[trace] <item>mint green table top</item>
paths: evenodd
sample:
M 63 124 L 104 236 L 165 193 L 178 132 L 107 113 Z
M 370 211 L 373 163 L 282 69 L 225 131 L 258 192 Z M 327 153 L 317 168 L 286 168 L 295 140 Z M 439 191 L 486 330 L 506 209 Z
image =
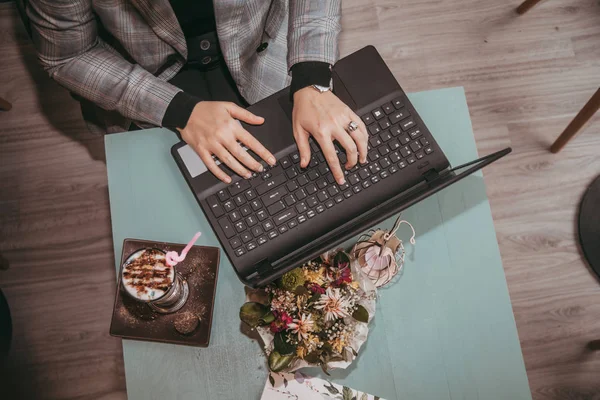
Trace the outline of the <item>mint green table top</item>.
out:
M 408 244 L 409 232 L 405 226 L 399 233 L 407 245 L 405 273 L 391 286 L 380 290 L 377 313 L 371 326 L 370 335 L 357 360 L 346 370 L 333 371 L 333 381 L 388 399 L 531 399 L 529 387 L 482 174 L 475 174 L 405 211 L 403 215 L 417 230 L 417 245 L 413 248 Z M 128 399 L 259 399 L 269 371 L 260 344 L 242 333 L 238 313 L 244 301 L 244 287 L 237 278 L 227 258 L 223 255 L 220 265 L 210 347 L 202 348 L 124 340 L 123 347 Z M 201 245 L 219 245 L 170 154 L 170 147 L 178 140 L 172 132 L 161 128 L 106 136 L 106 152 L 116 269 L 124 238 L 134 238 L 185 243 L 198 231 L 202 231 Z M 463 88 L 451 88 L 413 94 L 409 96 L 454 166 L 473 159 L 477 154 Z M 315 368 L 306 373 L 321 375 Z M 391 220 L 379 226 L 390 228 Z

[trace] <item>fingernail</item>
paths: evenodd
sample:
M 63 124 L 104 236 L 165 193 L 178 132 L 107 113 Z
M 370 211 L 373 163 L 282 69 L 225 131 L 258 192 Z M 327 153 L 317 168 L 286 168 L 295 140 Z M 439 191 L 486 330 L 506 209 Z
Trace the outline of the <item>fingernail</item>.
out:
M 339 182 L 340 185 L 344 185 L 346 183 L 345 179 L 341 179 Z
M 269 157 L 269 160 L 268 160 L 271 165 L 275 165 L 276 163 L 276 159 L 273 157 Z
M 229 177 L 228 176 L 225 180 L 226 183 L 231 183 L 231 178 Z
M 252 176 L 252 175 L 249 171 L 245 176 L 246 179 L 250 179 Z
M 259 172 L 263 172 L 264 170 L 263 166 L 261 165 L 259 165 L 258 170 Z

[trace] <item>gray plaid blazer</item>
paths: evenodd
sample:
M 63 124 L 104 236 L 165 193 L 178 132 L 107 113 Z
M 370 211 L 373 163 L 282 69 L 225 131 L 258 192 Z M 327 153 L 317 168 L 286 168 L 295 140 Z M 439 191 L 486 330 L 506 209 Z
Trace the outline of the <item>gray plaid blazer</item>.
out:
M 167 82 L 182 68 L 187 58 L 186 41 L 168 0 L 30 0 L 27 9 L 40 62 L 53 79 L 76 95 L 95 104 L 93 113 L 83 111 L 91 129 L 96 132 L 116 132 L 126 130 L 132 120 L 143 126 L 160 126 L 167 107 L 179 89 Z M 338 57 L 338 36 L 341 29 L 341 0 L 213 0 L 218 35 L 224 58 L 241 94 L 249 103 L 253 103 L 285 87 L 290 81 L 289 70 L 293 64 L 304 61 L 321 61 L 334 64 Z M 269 45 L 265 51 L 256 53 L 257 46 L 266 41 Z M 112 37 L 110 43 L 101 37 Z

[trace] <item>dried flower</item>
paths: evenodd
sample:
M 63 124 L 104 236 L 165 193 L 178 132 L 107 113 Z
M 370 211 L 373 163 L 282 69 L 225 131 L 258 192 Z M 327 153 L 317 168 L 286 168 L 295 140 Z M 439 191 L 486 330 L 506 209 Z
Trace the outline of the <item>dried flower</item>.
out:
M 274 321 L 270 324 L 270 328 L 271 332 L 276 333 L 280 332 L 286 329 L 289 323 L 292 323 L 293 319 L 285 312 L 277 313 L 279 312 L 274 311 L 275 317 L 276 315 L 276 320 Z
M 323 287 L 315 283 L 308 285 L 308 289 L 313 293 L 324 294 L 326 291 Z
M 294 319 L 293 322 L 288 324 L 288 330 L 291 330 L 293 333 L 298 335 L 298 339 L 299 341 L 303 339 L 308 337 L 308 333 L 313 331 L 314 323 L 312 319 L 312 315 L 310 314 L 307 315 L 303 313 L 300 319 Z
M 340 268 L 329 268 L 328 272 L 332 281 L 333 281 L 332 286 L 339 286 L 345 283 L 352 283 L 352 275 L 347 263 L 343 263 Z
M 340 288 L 334 288 L 328 287 L 326 293 L 321 296 L 315 307 L 317 309 L 322 309 L 326 315 L 326 321 L 332 321 L 338 318 L 341 318 L 349 316 L 348 310 L 349 306 L 348 301 L 340 292 Z
M 325 279 L 326 271 L 325 267 L 321 267 L 316 270 L 315 270 L 308 268 L 303 268 L 304 276 L 307 282 L 318 285 L 322 285 L 325 283 Z

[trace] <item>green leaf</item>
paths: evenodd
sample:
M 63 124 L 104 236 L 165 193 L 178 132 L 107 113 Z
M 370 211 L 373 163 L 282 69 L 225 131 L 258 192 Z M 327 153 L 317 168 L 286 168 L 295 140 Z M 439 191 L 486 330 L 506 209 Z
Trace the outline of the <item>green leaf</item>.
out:
M 311 364 L 315 364 L 319 362 L 319 358 L 320 354 L 318 351 L 313 351 L 304 357 L 304 360 L 309 363 Z
M 266 314 L 266 315 L 259 319 L 259 323 L 261 326 L 268 325 L 275 320 L 275 316 L 273 312 L 270 312 Z
M 350 264 L 350 258 L 348 254 L 342 251 L 339 251 L 334 257 L 333 262 L 333 266 L 337 268 L 344 268 L 349 266 Z
M 304 286 L 297 286 L 294 291 L 295 294 L 299 296 L 305 295 L 309 295 L 311 292 Z
M 368 323 L 369 314 L 365 307 L 361 306 L 363 305 L 358 305 L 356 310 L 353 312 L 352 317 L 358 321 L 361 322 Z
M 269 381 L 274 388 L 275 385 L 275 381 L 272 375 L 273 374 L 269 374 Z
M 335 395 L 340 393 L 338 389 L 335 387 L 329 382 L 328 382 L 330 386 L 327 386 L 325 383 L 324 386 L 331 394 Z
M 291 362 L 295 357 L 294 355 L 287 355 L 283 356 L 276 351 L 274 349 L 269 356 L 269 367 L 271 371 L 275 372 L 279 372 L 288 367 Z
M 288 334 L 284 332 L 280 332 L 274 335 L 274 347 L 277 352 L 282 355 L 287 355 L 294 354 L 297 346 L 292 344 L 287 341 Z
M 343 400 L 352 400 L 353 392 L 349 387 L 344 386 L 342 394 L 343 394 Z
M 269 307 L 259 303 L 252 302 L 248 302 L 243 305 L 240 309 L 240 319 L 247 324 L 253 328 L 259 325 L 262 318 L 266 316 L 266 314 L 270 312 Z

